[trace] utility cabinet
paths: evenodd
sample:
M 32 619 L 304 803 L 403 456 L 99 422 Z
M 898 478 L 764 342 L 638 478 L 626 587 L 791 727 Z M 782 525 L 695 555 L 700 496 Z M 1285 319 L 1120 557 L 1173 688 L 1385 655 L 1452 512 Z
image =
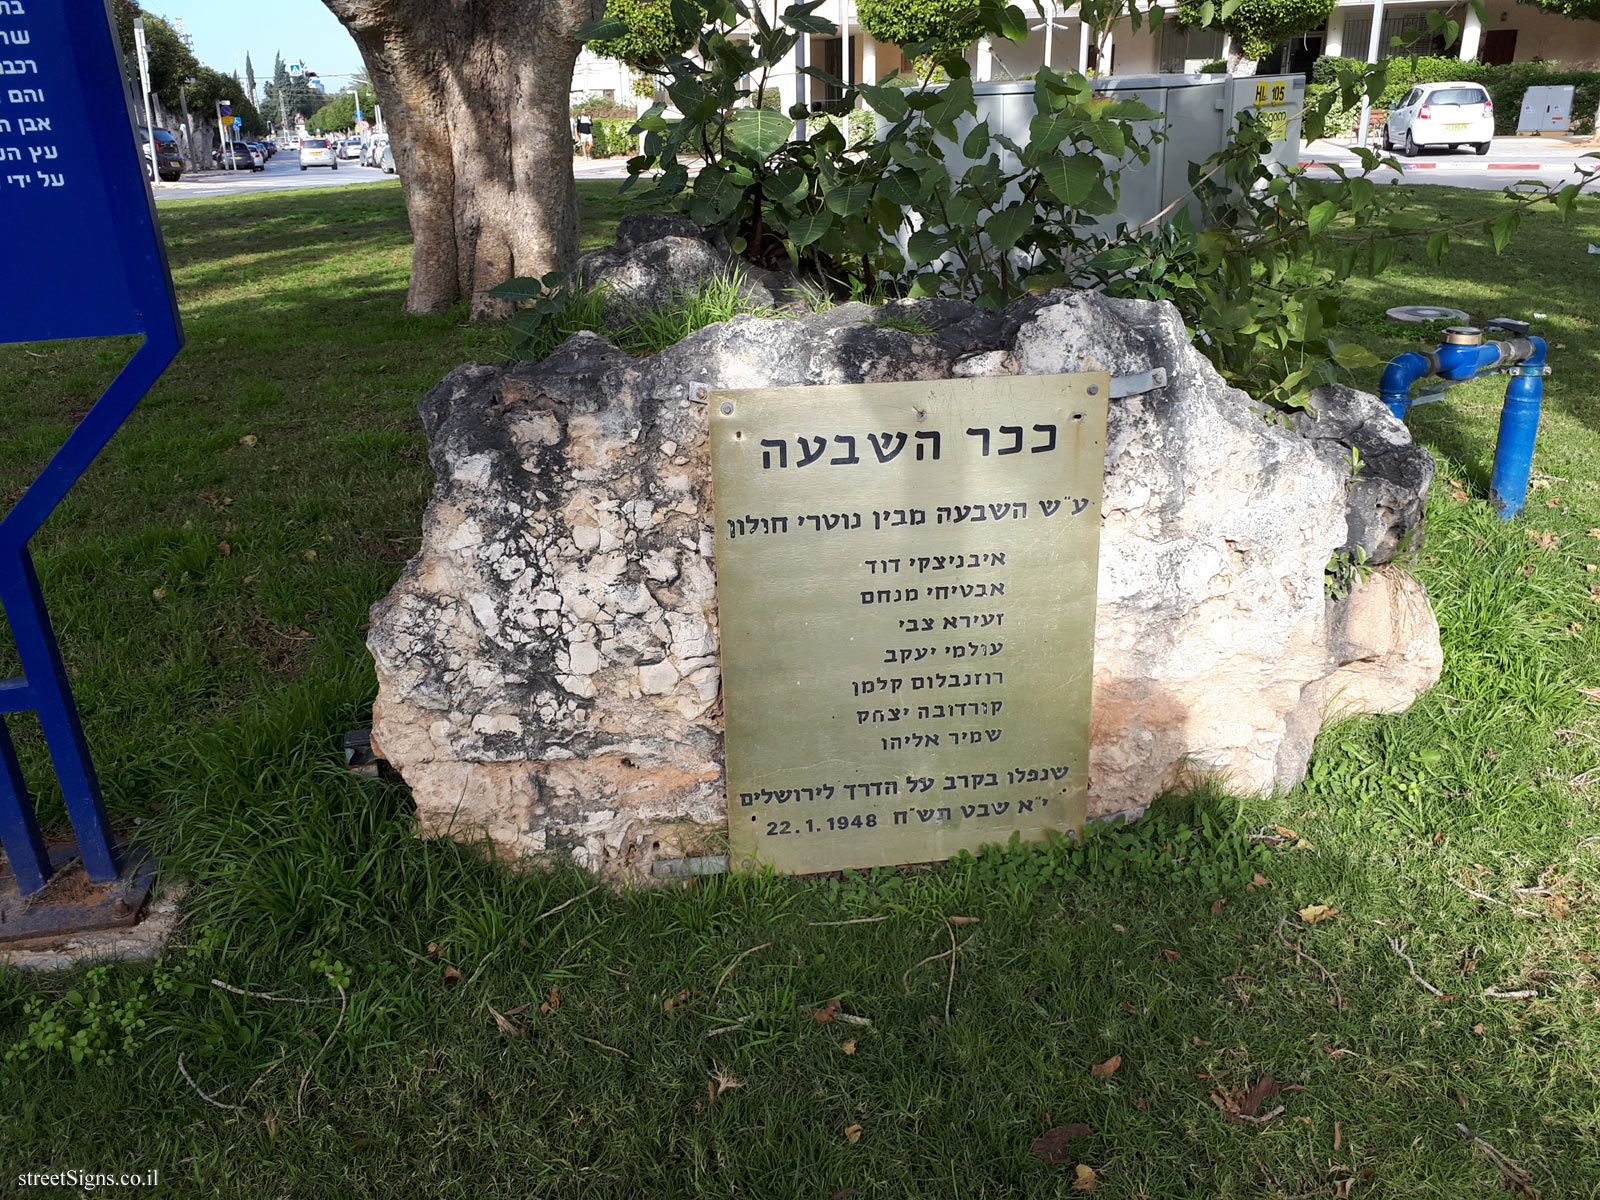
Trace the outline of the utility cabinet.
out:
M 1575 94 L 1574 85 L 1543 85 L 1529 87 L 1524 94 L 1516 133 L 1569 133 Z
M 1242 112 L 1254 113 L 1267 123 L 1274 139 L 1270 162 L 1280 171 L 1298 166 L 1305 81 L 1301 75 L 1234 77 L 1217 74 L 1152 74 L 1111 77 L 1095 81 L 1097 95 L 1138 100 L 1158 115 L 1136 126 L 1137 137 L 1147 140 L 1153 131 L 1165 136 L 1151 148 L 1148 164 L 1134 159 L 1123 167 L 1119 211 L 1101 218 L 1096 225 L 1107 233 L 1123 222 L 1132 227 L 1148 221 L 1187 194 L 1191 188 L 1189 167 L 1221 151 Z M 1035 107 L 1032 81 L 994 81 L 974 84 L 977 114 L 958 121 L 956 141 L 947 147 L 945 162 L 957 176 L 973 163 L 961 153 L 961 142 L 978 121 L 987 121 L 991 133 L 1006 135 L 1019 145 L 1026 145 Z M 1002 167 L 1016 170 L 1015 156 L 1001 150 Z

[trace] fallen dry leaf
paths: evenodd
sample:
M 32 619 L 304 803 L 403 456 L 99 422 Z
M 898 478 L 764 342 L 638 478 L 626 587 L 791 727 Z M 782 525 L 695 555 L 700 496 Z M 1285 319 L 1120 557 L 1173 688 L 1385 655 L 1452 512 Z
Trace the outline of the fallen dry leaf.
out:
M 227 557 L 231 556 L 232 550 L 231 545 L 226 541 L 220 541 L 217 547 L 218 551 L 223 557 Z
M 1529 540 L 1543 549 L 1548 550 L 1553 548 L 1559 544 L 1559 536 L 1552 531 L 1541 532 L 1535 529 L 1530 529 L 1525 532 Z
M 975 924 L 979 923 L 980 918 L 968 916 L 952 916 L 945 919 L 952 925 L 961 926 Z
M 452 966 L 447 966 L 444 973 L 444 981 L 448 984 L 453 984 L 458 982 L 461 977 L 459 970 Z
M 1175 961 L 1181 958 L 1180 952 L 1170 949 L 1163 949 L 1162 953 L 1167 961 Z
M 1066 1152 L 1066 1143 L 1072 1140 L 1093 1135 L 1093 1130 L 1088 1124 L 1072 1123 L 1054 1127 L 1030 1142 L 1030 1151 L 1043 1162 L 1054 1164 L 1063 1164 L 1071 1161 L 1073 1156 Z
M 549 1013 L 554 1011 L 559 1008 L 560 1003 L 559 986 L 552 986 L 547 1000 L 540 1005 L 540 1009 L 541 1013 Z
M 1122 934 L 1126 934 L 1126 929 L 1124 925 L 1114 923 L 1112 927 L 1115 932 Z
M 1263 887 L 1268 886 L 1268 881 L 1261 873 L 1256 873 L 1253 877 L 1252 884 L 1257 887 Z
M 1600 702 L 1600 688 L 1578 688 L 1579 693 L 1588 699 L 1593 701 Z
M 852 1144 L 859 1142 L 863 1132 L 863 1126 L 859 1123 L 848 1126 L 845 1130 L 845 1136 L 848 1142 Z
M 249 446 L 253 446 L 257 444 L 258 439 L 256 435 L 251 434 L 242 436 L 239 440 L 239 445 Z
M 1213 903 L 1210 907 L 1210 911 L 1211 915 L 1220 915 L 1224 905 L 1224 900 L 1219 897 Z
M 857 1045 L 856 1038 L 845 1039 L 840 1045 L 840 1050 L 847 1055 L 853 1055 L 856 1051 Z
M 501 1034 L 505 1036 L 516 1037 L 525 1035 L 525 1028 L 517 1022 L 511 1020 L 492 1006 L 489 1006 L 489 1010 Z
M 841 1002 L 836 998 L 828 1001 L 826 1005 L 820 1008 L 813 1009 L 805 1006 L 801 1007 L 802 1014 L 809 1015 L 816 1023 L 827 1023 L 832 1022 L 835 1016 L 841 1009 Z
M 1485 1027 L 1481 1022 L 1472 1026 L 1472 1032 L 1477 1035 L 1481 1036 L 1485 1036 Z
M 1121 1065 L 1122 1060 L 1120 1055 L 1114 1055 L 1103 1063 L 1091 1067 L 1092 1074 L 1103 1080 L 1109 1080 Z
M 1195 1035 L 1192 1039 L 1194 1047 L 1209 1047 L 1214 1045 L 1213 1042 L 1204 1040 Z
M 1285 826 L 1275 824 L 1273 827 L 1280 836 L 1286 839 L 1297 839 L 1300 835 L 1294 830 Z
M 1249 1089 L 1239 1088 L 1228 1091 L 1219 1089 L 1212 1092 L 1210 1098 L 1222 1111 L 1226 1118 L 1235 1123 L 1246 1123 L 1242 1118 L 1258 1116 L 1261 1105 L 1267 1100 L 1279 1094 L 1281 1087 L 1273 1077 L 1265 1076 Z
M 1468 501 L 1469 497 L 1465 491 L 1459 489 L 1451 490 L 1450 497 L 1453 501 L 1460 503 Z
M 1080 1163 L 1075 1166 L 1075 1180 L 1072 1186 L 1074 1191 L 1092 1191 L 1097 1189 L 1097 1178 L 1096 1173 L 1092 1168 Z
M 1316 924 L 1338 915 L 1340 911 L 1334 906 L 1319 904 L 1313 904 L 1297 911 L 1298 915 L 1308 924 Z
M 1294 851 L 1311 851 L 1316 849 L 1315 845 L 1305 838 L 1299 838 L 1290 849 Z

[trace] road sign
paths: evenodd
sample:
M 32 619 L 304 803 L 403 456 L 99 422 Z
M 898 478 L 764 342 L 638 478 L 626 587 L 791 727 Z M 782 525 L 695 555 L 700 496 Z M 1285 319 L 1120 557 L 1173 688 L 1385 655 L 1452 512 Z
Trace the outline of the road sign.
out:
M 297 62 L 287 64 L 288 75 L 292 78 L 300 78 L 303 74 L 303 65 Z
M 0 277 L 0 343 L 140 334 L 145 340 L 29 488 L 0 518 L 0 601 L 24 675 L 0 682 L 0 836 L 20 892 L 24 897 L 42 885 L 51 869 L 2 714 L 37 711 L 88 875 L 97 882 L 117 878 L 119 866 L 93 765 L 28 549 L 29 541 L 178 352 L 183 336 L 145 167 L 132 127 L 119 43 L 104 0 L 49 0 L 24 6 L 11 0 L 7 30 L 12 47 L 27 47 L 0 94 L 0 227 L 15 231 L 5 247 L 6 271 Z

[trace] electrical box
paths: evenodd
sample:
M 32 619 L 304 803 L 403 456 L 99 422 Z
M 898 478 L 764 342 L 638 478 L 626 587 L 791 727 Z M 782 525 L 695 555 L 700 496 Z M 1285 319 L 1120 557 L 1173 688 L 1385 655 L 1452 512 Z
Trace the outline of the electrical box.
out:
M 1574 85 L 1545 85 L 1529 87 L 1525 92 L 1520 112 L 1517 133 L 1551 133 L 1564 134 L 1569 132 L 1575 93 Z
M 1305 101 L 1305 79 L 1299 75 L 1232 77 L 1220 74 L 1152 74 L 1110 77 L 1095 81 L 1097 95 L 1138 100 L 1157 114 L 1152 120 L 1135 124 L 1135 136 L 1147 141 L 1152 133 L 1164 135 L 1151 149 L 1148 164 L 1134 159 L 1122 167 L 1119 210 L 1096 221 L 1095 229 L 1108 233 L 1124 222 L 1131 227 L 1150 221 L 1191 191 L 1190 167 L 1221 151 L 1242 112 L 1253 113 L 1266 123 L 1274 143 L 1269 161 L 1275 170 L 1293 169 L 1299 162 L 1301 114 Z M 991 134 L 1003 134 L 1019 145 L 1028 144 L 1030 123 L 1036 112 L 1032 81 L 995 81 L 974 83 L 977 114 L 957 121 L 957 139 L 947 147 L 945 162 L 957 176 L 974 163 L 961 152 L 962 141 L 978 121 L 987 121 Z M 1014 171 L 1018 165 L 1015 156 L 997 146 L 1003 170 Z

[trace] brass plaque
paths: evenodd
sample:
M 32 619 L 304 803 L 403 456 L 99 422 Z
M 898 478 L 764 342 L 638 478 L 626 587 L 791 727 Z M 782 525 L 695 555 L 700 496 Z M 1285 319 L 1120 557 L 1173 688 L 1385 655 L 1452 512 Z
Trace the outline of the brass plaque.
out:
M 734 864 L 767 863 L 787 873 L 937 860 L 987 844 L 1080 828 L 1084 824 L 1097 566 L 1109 378 L 1103 373 L 928 382 L 719 391 L 709 396 L 731 848 Z

